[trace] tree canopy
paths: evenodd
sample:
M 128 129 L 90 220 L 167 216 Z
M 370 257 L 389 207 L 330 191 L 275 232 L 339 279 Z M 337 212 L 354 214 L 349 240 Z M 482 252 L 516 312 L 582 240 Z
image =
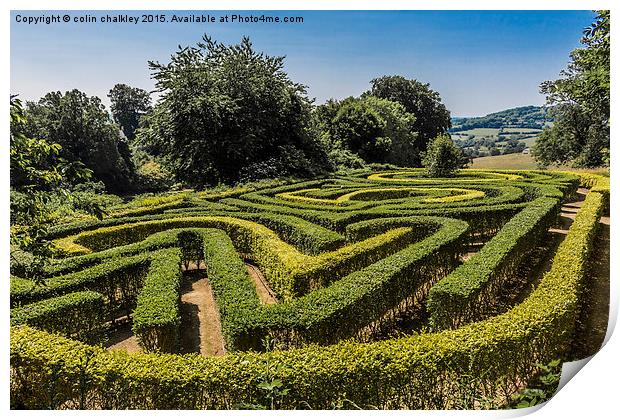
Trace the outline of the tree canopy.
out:
M 70 184 L 88 180 L 92 172 L 80 162 L 68 162 L 60 156 L 62 149 L 61 145 L 24 134 L 24 130 L 27 123 L 26 114 L 20 100 L 11 96 L 10 103 L 10 163 L 11 185 L 10 219 L 11 227 L 10 235 L 11 253 L 11 265 L 16 262 L 17 272 L 33 279 L 37 284 L 41 281 L 43 268 L 52 255 L 53 248 L 47 234 L 53 218 L 49 203 L 55 198 L 60 196 L 77 208 L 79 207 L 98 217 L 102 216 L 103 210 L 95 203 L 81 201 L 74 196 L 69 188 Z
M 108 96 L 111 102 L 111 111 L 113 119 L 121 128 L 127 139 L 132 140 L 135 138 L 135 132 L 139 125 L 140 119 L 145 115 L 151 111 L 151 100 L 148 92 L 142 89 L 129 86 L 125 84 L 117 84 L 109 91 Z
M 74 89 L 63 94 L 59 92 L 50 92 L 38 101 L 28 103 L 25 112 L 24 134 L 29 137 L 45 139 L 48 143 L 60 145 L 59 156 L 69 162 L 81 162 L 93 172 L 93 179 L 104 183 L 108 192 L 121 193 L 129 191 L 134 169 L 128 145 L 122 138 L 118 127 L 112 120 L 98 97 L 89 97 L 84 93 Z
M 451 132 L 468 130 L 478 128 L 499 128 L 512 127 L 541 129 L 549 122 L 553 121 L 547 107 L 531 106 L 520 107 L 512 108 L 497 112 L 481 117 L 473 117 L 469 118 L 463 117 L 455 117 L 451 118 L 452 123 Z
M 442 102 L 439 93 L 431 89 L 429 84 L 422 83 L 414 79 L 407 79 L 402 76 L 385 76 L 371 80 L 371 89 L 365 94 L 393 101 L 402 104 L 407 112 L 415 115 L 416 119 L 413 131 L 418 133 L 415 146 L 419 150 L 424 151 L 428 142 L 438 135 L 446 132 L 451 126 L 450 113 Z
M 468 161 L 463 155 L 461 149 L 456 146 L 449 135 L 440 135 L 433 139 L 429 144 L 423 160 L 423 164 L 427 172 L 430 177 L 448 177 L 453 176 L 457 169 L 464 167 Z
M 555 106 L 553 113 L 555 120 L 554 125 L 545 129 L 535 145 L 534 154 L 537 161 L 544 165 L 555 164 L 571 164 L 575 166 L 592 167 L 609 164 L 610 124 L 610 11 L 599 11 L 592 25 L 584 30 L 580 43 L 584 46 L 571 51 L 569 67 L 561 72 L 559 80 L 542 82 L 541 92 L 547 95 L 547 103 Z
M 146 119 L 144 128 L 138 131 L 139 142 L 148 144 L 160 151 L 171 169 L 179 180 L 191 186 L 202 187 L 222 182 L 233 182 L 243 179 L 292 175 L 307 176 L 319 174 L 329 166 L 326 154 L 309 130 L 311 106 L 304 86 L 291 81 L 283 69 L 284 57 L 271 57 L 255 51 L 249 39 L 244 37 L 238 45 L 223 45 L 206 36 L 196 46 L 181 48 L 172 56 L 168 64 L 149 62 L 157 89 L 162 95 L 152 114 Z
M 340 101 L 329 101 L 325 104 L 318 107 L 316 112 L 323 137 L 327 139 L 329 148 L 353 153 L 368 163 L 389 163 L 405 166 L 419 166 L 420 162 L 419 150 L 415 146 L 417 134 L 414 130 L 416 118 L 413 114 L 407 112 L 401 104 L 392 101 L 371 96 L 365 96 L 361 98 L 350 97 Z M 342 157 L 337 155 L 333 155 L 339 165 L 344 163 Z

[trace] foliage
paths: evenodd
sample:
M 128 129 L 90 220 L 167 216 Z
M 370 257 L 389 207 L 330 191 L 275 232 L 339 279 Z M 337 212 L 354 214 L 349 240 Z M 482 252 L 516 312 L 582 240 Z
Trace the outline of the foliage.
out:
M 179 296 L 181 284 L 181 273 L 180 269 L 181 259 L 180 252 L 176 249 L 161 251 L 153 255 L 150 261 L 150 265 L 142 288 L 137 296 L 136 306 L 132 316 L 133 322 L 132 329 L 142 347 L 148 351 L 154 351 L 173 352 L 177 351 L 179 344 L 180 310 L 179 305 Z
M 62 404 L 67 407 L 144 408 L 233 408 L 242 403 L 264 405 L 265 390 L 257 388 L 267 373 L 265 363 L 277 366 L 277 378 L 288 391 L 281 398 L 281 408 L 297 408 L 301 401 L 314 408 L 328 408 L 345 398 L 384 408 L 451 408 L 464 397 L 480 401 L 479 390 L 485 388 L 487 394 L 508 389 L 517 379 L 534 376 L 540 369 L 535 365 L 557 358 L 565 347 L 578 309 L 577 298 L 602 205 L 600 193 L 590 193 L 555 258 L 553 265 L 536 291 L 521 304 L 505 314 L 452 331 L 418 335 L 366 344 L 344 342 L 326 347 L 312 346 L 285 351 L 234 353 L 218 358 L 205 358 L 199 355 L 137 354 L 103 350 L 27 327 L 11 328 L 11 365 L 16 374 L 11 377 L 11 400 L 14 405 L 55 408 Z
M 220 314 L 228 352 L 224 357 L 107 351 L 26 326 L 11 328 L 11 405 L 26 408 L 237 408 L 244 406 L 283 408 L 339 408 L 343 401 L 356 401 L 364 407 L 428 409 L 486 407 L 490 401 L 513 392 L 540 372 L 539 364 L 561 357 L 569 342 L 579 309 L 580 291 L 600 215 L 609 192 L 608 178 L 583 174 L 582 182 L 592 188 L 540 285 L 522 303 L 497 316 L 449 330 L 374 341 L 382 323 L 392 321 L 404 307 L 411 309 L 424 302 L 428 290 L 456 266 L 463 245 L 504 227 L 499 235 L 509 239 L 509 231 L 527 232 L 526 224 L 536 220 L 534 208 L 543 199 L 556 202 L 576 186 L 575 175 L 535 171 L 492 172 L 464 170 L 451 179 L 424 179 L 422 170 L 376 172 L 361 171 L 351 176 L 272 186 L 226 198 L 227 191 L 193 194 L 190 207 L 179 207 L 148 214 L 101 221 L 80 231 L 77 225 L 56 229 L 61 244 L 84 247 L 85 255 L 63 259 L 48 266 L 47 289 L 33 289 L 30 280 L 11 278 L 11 303 L 17 307 L 77 290 L 98 290 L 105 298 L 107 312 L 127 311 L 136 306 L 136 294 L 145 293 L 140 307 L 160 308 L 142 312 L 158 336 L 150 350 L 174 348 L 175 322 L 176 285 L 182 248 L 195 252 L 201 235 L 204 256 Z M 272 305 L 262 305 L 239 253 L 255 258 L 280 257 L 284 263 L 262 259 L 259 267 L 293 267 L 295 263 L 323 280 L 322 287 Z M 339 226 L 346 239 L 332 252 L 320 252 L 308 259 L 283 242 L 313 228 L 310 219 L 321 221 L 318 237 L 328 238 L 325 225 Z M 298 196 L 331 201 L 348 195 L 349 206 L 304 203 L 284 199 L 277 194 L 296 191 Z M 485 193 L 463 201 L 444 201 L 446 197 L 470 194 L 468 189 Z M 244 349 L 271 350 L 265 353 L 237 351 Z M 62 236 L 75 229 L 73 239 Z M 274 231 L 263 227 L 269 220 Z M 428 187 L 428 195 L 416 189 Z M 260 341 L 269 336 L 269 346 Z M 188 237 L 192 245 L 181 242 Z
M 102 341 L 103 325 L 105 314 L 103 294 L 87 291 L 70 293 L 62 296 L 54 297 L 12 309 L 10 317 L 12 326 L 26 324 L 48 332 L 57 333 L 86 342 L 95 343 Z
M 439 93 L 431 89 L 429 84 L 425 84 L 414 79 L 407 79 L 401 76 L 385 76 L 371 80 L 372 87 L 366 94 L 396 102 L 402 104 L 407 112 L 416 116 L 413 131 L 419 133 L 415 143 L 416 150 L 425 151 L 427 143 L 439 135 L 447 132 L 451 125 L 450 114 L 442 102 Z
M 121 138 L 119 128 L 111 120 L 99 98 L 89 96 L 75 89 L 64 93 L 51 91 L 37 102 L 29 102 L 26 107 L 23 131 L 26 136 L 45 139 L 49 144 L 59 144 L 58 155 L 70 163 L 82 162 L 92 172 L 92 178 L 105 184 L 107 191 L 114 193 L 122 193 L 130 191 L 134 168 L 128 144 Z M 20 182 L 18 177 L 14 182 Z
M 562 71 L 558 80 L 544 82 L 541 86 L 541 92 L 547 95 L 547 102 L 555 106 L 554 113 L 556 122 L 553 126 L 545 129 L 537 142 L 534 150 L 536 159 L 543 165 L 569 163 L 578 167 L 594 167 L 606 164 L 609 158 L 610 128 L 610 11 L 599 11 L 592 25 L 584 30 L 581 40 L 583 47 L 572 51 L 567 69 Z
M 125 84 L 117 84 L 109 91 L 108 96 L 111 102 L 111 113 L 114 120 L 121 128 L 126 138 L 130 141 L 134 140 L 135 136 L 135 132 L 139 125 L 140 119 L 145 115 L 151 112 L 151 100 L 148 92 L 142 89 L 129 86 Z
M 332 154 L 339 165 L 353 167 L 361 167 L 357 162 L 349 157 L 348 152 L 358 155 L 366 163 L 390 163 L 403 166 L 419 166 L 419 152 L 416 148 L 415 116 L 407 111 L 399 103 L 371 96 L 366 96 L 361 98 L 350 97 L 340 101 L 329 101 L 325 104 L 318 107 L 315 113 L 323 137 L 328 144 L 329 150 L 340 151 Z
M 467 159 L 463 155 L 461 150 L 453 142 L 449 135 L 440 135 L 433 140 L 429 145 L 422 161 L 430 177 L 438 177 L 440 178 L 453 176 L 458 169 L 466 166 Z
M 502 283 L 513 276 L 520 262 L 540 243 L 548 229 L 555 222 L 559 209 L 559 199 L 542 197 L 536 200 L 505 224 L 501 231 L 492 238 L 481 250 L 430 289 L 427 305 L 431 326 L 436 329 L 447 328 L 457 328 L 463 324 L 484 318 L 497 300 L 497 295 L 502 288 Z
M 541 129 L 548 123 L 554 121 L 549 112 L 550 110 L 544 107 L 534 106 L 525 106 L 505 110 L 489 114 L 483 117 L 461 118 L 452 118 L 452 125 L 451 132 L 469 130 L 477 128 L 501 128 L 508 127 L 531 128 Z
M 556 359 L 546 364 L 538 364 L 536 365 L 541 371 L 536 380 L 525 389 L 510 397 L 509 408 L 523 408 L 532 407 L 545 402 L 552 398 L 558 387 L 561 375 L 561 359 Z
M 149 62 L 161 99 L 138 133 L 138 142 L 157 148 L 177 178 L 193 188 L 265 176 L 309 176 L 321 173 L 329 167 L 325 153 L 317 141 L 309 134 L 310 102 L 306 96 L 305 87 L 291 81 L 283 70 L 284 57 L 272 57 L 256 52 L 248 38 L 243 38 L 240 44 L 228 46 L 214 41 L 206 36 L 194 47 L 182 48 L 174 54 L 168 64 Z
M 60 156 L 61 146 L 43 139 L 31 138 L 24 134 L 25 127 L 28 122 L 20 100 L 11 96 L 10 107 L 10 152 L 11 194 L 10 219 L 11 227 L 11 258 L 17 271 L 33 279 L 36 285 L 41 282 L 43 268 L 52 255 L 52 247 L 47 237 L 49 225 L 55 218 L 49 204 L 60 196 L 74 208 L 81 208 L 99 217 L 103 216 L 103 211 L 99 204 L 72 194 L 66 183 L 87 180 L 91 172 L 78 162 L 68 162 Z M 25 253 L 30 257 L 23 259 Z

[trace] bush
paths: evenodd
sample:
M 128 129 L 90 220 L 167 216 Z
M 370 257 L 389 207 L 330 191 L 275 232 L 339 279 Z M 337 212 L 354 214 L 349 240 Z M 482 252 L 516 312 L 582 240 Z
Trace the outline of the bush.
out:
M 150 351 L 177 352 L 179 341 L 180 314 L 179 309 L 181 278 L 180 264 L 181 260 L 180 253 L 175 249 L 161 251 L 152 257 L 148 273 L 144 282 L 144 286 L 138 295 L 135 309 L 132 315 L 133 321 L 132 330 L 138 338 L 140 344 L 145 350 Z
M 463 156 L 461 150 L 455 145 L 449 135 L 440 135 L 428 144 L 422 163 L 427 170 L 428 176 L 442 178 L 453 176 L 458 169 L 464 167 Z

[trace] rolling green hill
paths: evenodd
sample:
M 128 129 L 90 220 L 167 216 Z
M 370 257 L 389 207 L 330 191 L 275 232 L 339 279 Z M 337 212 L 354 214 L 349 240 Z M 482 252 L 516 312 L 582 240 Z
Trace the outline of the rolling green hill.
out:
M 552 121 L 548 114 L 548 108 L 536 106 L 525 106 L 505 110 L 487 115 L 482 117 L 473 117 L 471 118 L 457 117 L 452 118 L 452 125 L 451 132 L 457 132 L 480 128 L 522 128 L 541 129 L 548 123 Z

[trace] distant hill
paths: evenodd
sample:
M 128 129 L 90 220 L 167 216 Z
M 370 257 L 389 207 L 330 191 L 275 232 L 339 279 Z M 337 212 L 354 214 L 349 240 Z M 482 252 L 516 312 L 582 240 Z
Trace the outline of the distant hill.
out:
M 457 117 L 452 118 L 452 127 L 449 132 L 469 130 L 477 128 L 504 128 L 513 127 L 524 128 L 541 129 L 548 123 L 552 121 L 548 114 L 548 108 L 536 106 L 523 106 L 489 114 L 482 117 L 473 117 L 471 118 Z

